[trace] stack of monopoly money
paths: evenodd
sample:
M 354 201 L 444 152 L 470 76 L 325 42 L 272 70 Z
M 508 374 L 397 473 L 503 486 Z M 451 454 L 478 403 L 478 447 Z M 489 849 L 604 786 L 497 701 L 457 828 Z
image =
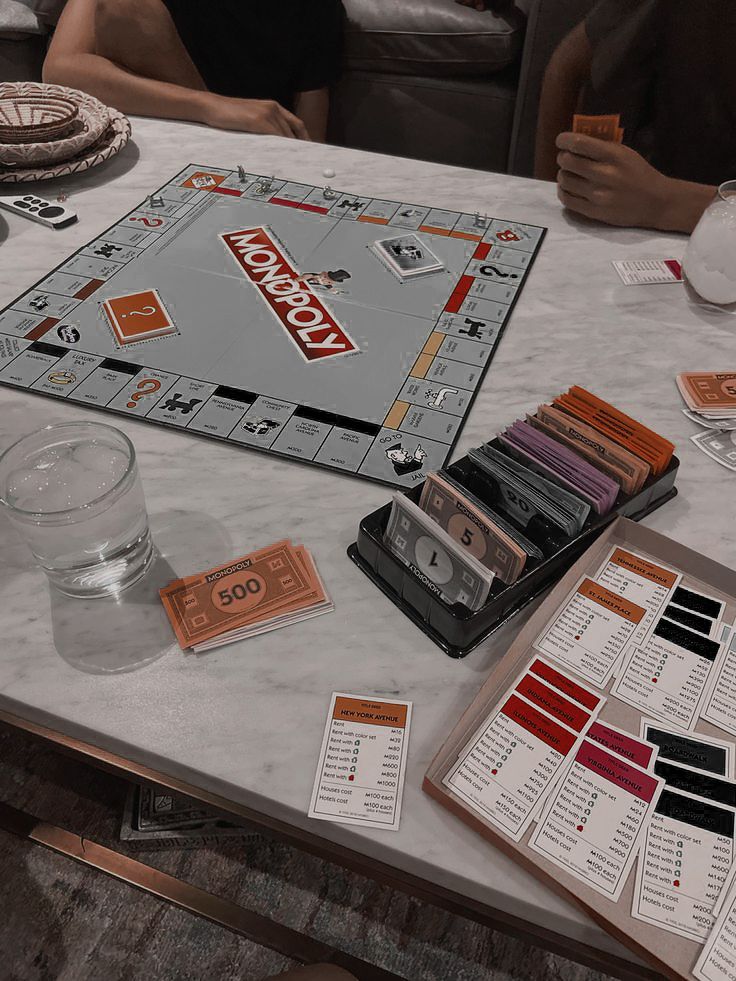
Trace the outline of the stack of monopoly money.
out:
M 390 515 L 384 538 L 389 549 L 436 595 L 449 604 L 462 603 L 472 611 L 480 609 L 487 599 L 494 576 L 467 548 L 457 544 L 453 537 L 404 494 L 397 492 L 393 495 Z
M 544 558 L 539 548 L 508 520 L 457 482 L 449 473 L 442 471 L 438 473 L 429 473 L 423 486 L 419 506 L 426 515 L 448 533 L 455 543 L 463 548 L 466 555 L 470 555 L 502 582 L 513 583 L 521 575 L 530 556 L 539 559 Z
M 160 590 L 161 599 L 181 648 L 198 652 L 207 650 L 273 630 L 332 611 L 334 607 L 327 593 L 310 552 L 303 546 L 284 540 L 204 572 L 177 580 Z
M 519 420 L 497 437 L 509 454 L 520 462 L 530 464 L 549 479 L 555 480 L 567 489 L 588 503 L 597 514 L 605 515 L 610 512 L 619 492 L 618 484 L 584 459 L 580 454 L 526 422 Z
M 576 536 L 582 529 L 591 509 L 589 504 L 553 481 L 528 468 L 488 443 L 476 449 L 471 449 L 468 455 L 476 470 L 483 474 L 494 500 L 498 502 L 502 510 L 523 530 L 540 521 L 550 523 L 568 537 Z
M 581 533 L 591 514 L 604 517 L 613 510 L 620 496 L 636 496 L 648 479 L 662 473 L 671 461 L 674 445 L 582 388 L 574 387 L 523 420 L 517 420 L 494 440 L 468 452 L 468 462 L 427 475 L 417 503 L 402 493 L 395 493 L 384 538 L 389 549 L 433 592 L 449 604 L 462 603 L 472 611 L 482 608 L 490 592 L 511 584 Z
M 683 411 L 690 420 L 706 428 L 690 438 L 696 446 L 723 466 L 736 472 L 736 372 L 683 372 L 677 376 L 677 385 L 687 406 Z
M 554 400 L 554 406 L 583 422 L 593 426 L 598 432 L 612 440 L 648 464 L 653 476 L 660 476 L 668 467 L 674 452 L 674 444 L 617 409 L 578 386 L 574 386 Z
M 712 428 L 719 428 L 719 423 L 725 421 L 733 424 L 736 420 L 736 371 L 732 372 L 685 372 L 678 375 L 676 379 L 679 390 L 690 412 Z
M 590 510 L 602 516 L 611 512 L 620 494 L 631 496 L 638 494 L 650 476 L 659 476 L 669 465 L 674 449 L 673 444 L 580 387 L 575 386 L 548 404 L 539 405 L 535 414 L 515 422 L 497 437 L 499 448 L 517 463 L 516 482 L 527 485 L 522 505 L 529 514 L 541 514 L 571 535 L 579 532 Z M 471 454 L 471 460 L 486 471 L 498 471 L 501 454 L 487 443 Z M 570 512 L 571 500 L 585 503 L 588 510 L 576 514 Z M 545 479 L 547 501 L 540 499 L 539 479 Z M 560 518 L 559 511 L 561 507 L 569 513 L 563 522 Z M 560 488 L 568 493 L 566 498 L 560 499 Z

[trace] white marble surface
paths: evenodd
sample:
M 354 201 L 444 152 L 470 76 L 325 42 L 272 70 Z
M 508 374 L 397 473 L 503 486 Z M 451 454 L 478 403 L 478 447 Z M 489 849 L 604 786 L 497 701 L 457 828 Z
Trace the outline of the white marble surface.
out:
M 131 592 L 121 604 L 71 601 L 53 595 L 4 519 L 0 524 L 0 706 L 165 771 L 551 930 L 615 953 L 631 956 L 575 908 L 552 894 L 421 793 L 421 777 L 443 738 L 510 641 L 509 629 L 460 662 L 447 658 L 383 597 L 345 556 L 360 517 L 388 499 L 385 487 L 118 417 L 115 421 L 136 444 L 156 541 L 167 560 L 156 570 L 159 581 L 200 569 L 285 535 L 310 547 L 336 603 L 336 613 L 198 658 L 178 652 L 151 586 Z M 12 216 L 0 220 L 0 303 L 4 305 L 189 162 L 231 166 L 323 185 L 326 166 L 337 171 L 329 183 L 340 189 L 548 225 L 549 234 L 461 436 L 459 455 L 539 402 L 578 382 L 621 406 L 676 442 L 682 462 L 678 498 L 648 519 L 649 525 L 727 564 L 733 564 L 736 529 L 736 478 L 698 452 L 687 437 L 697 430 L 683 415 L 673 376 L 683 369 L 727 367 L 734 348 L 734 319 L 706 313 L 689 303 L 681 286 L 625 288 L 609 265 L 612 259 L 681 256 L 684 239 L 574 221 L 560 211 L 552 185 L 333 148 L 209 130 L 191 125 L 134 120 L 134 141 L 116 162 L 67 185 L 80 223 L 57 233 Z M 415 707 L 401 829 L 392 833 L 308 821 L 306 813 L 330 693 L 336 689 L 412 699 Z M 18 391 L 0 389 L 0 447 L 41 424 L 80 418 L 112 420 L 103 414 Z

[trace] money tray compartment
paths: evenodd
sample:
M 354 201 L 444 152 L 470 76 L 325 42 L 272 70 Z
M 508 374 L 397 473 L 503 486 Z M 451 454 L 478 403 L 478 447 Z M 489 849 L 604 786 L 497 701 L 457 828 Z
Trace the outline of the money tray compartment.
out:
M 363 518 L 360 523 L 357 540 L 348 549 L 348 555 L 388 598 L 436 644 L 452 657 L 464 657 L 557 581 L 608 525 L 618 516 L 640 520 L 677 495 L 675 481 L 680 462 L 674 455 L 667 469 L 660 477 L 650 477 L 638 493 L 632 496 L 620 494 L 612 511 L 603 517 L 591 512 L 580 534 L 571 538 L 553 527 L 529 528 L 529 536 L 543 551 L 545 559 L 535 564 L 530 563 L 518 580 L 509 586 L 495 579 L 488 598 L 481 610 L 473 612 L 460 602 L 450 605 L 437 597 L 388 549 L 383 540 L 391 508 L 389 503 Z M 490 500 L 483 486 L 484 477 L 466 455 L 447 467 L 450 474 L 484 501 Z M 409 490 L 407 496 L 418 504 L 423 484 Z

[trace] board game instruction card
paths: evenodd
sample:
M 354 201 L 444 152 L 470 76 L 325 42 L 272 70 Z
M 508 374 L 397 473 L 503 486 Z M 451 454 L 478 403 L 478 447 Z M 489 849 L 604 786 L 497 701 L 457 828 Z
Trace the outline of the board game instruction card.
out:
M 729 891 L 723 903 L 717 920 L 693 969 L 694 976 L 702 981 L 736 981 L 736 880 L 732 880 Z
M 633 634 L 632 643 L 640 644 L 648 632 L 655 618 L 663 608 L 682 578 L 682 574 L 618 546 L 614 546 L 594 577 L 595 581 L 646 609 L 647 613 Z
M 445 784 L 479 814 L 514 840 L 520 840 L 563 764 L 573 751 L 581 735 L 595 718 L 605 700 L 540 659 L 536 660 L 521 674 L 475 735 L 464 747 L 455 766 L 444 780 Z
M 666 787 L 662 792 L 648 827 L 639 857 L 632 909 L 632 916 L 673 933 L 701 942 L 706 939 L 714 923 L 713 908 L 728 876 L 733 859 L 734 831 L 734 809 Z
M 412 707 L 411 702 L 338 693 L 333 693 L 325 729 L 308 816 L 317 819 L 398 830 L 405 774 Z
M 718 641 L 689 630 L 661 617 L 650 635 L 641 647 L 632 646 L 628 649 L 622 669 L 611 693 L 623 701 L 650 715 L 688 730 L 694 729 L 705 690 L 722 647 Z
M 646 615 L 647 609 L 584 576 L 534 646 L 550 657 L 570 668 L 583 678 L 601 687 L 605 687 L 625 647 Z
M 529 847 L 586 885 L 614 901 L 619 899 L 637 852 L 639 839 L 657 803 L 664 781 L 588 739 L 583 739 L 565 776 L 554 789 L 547 809 L 529 842 Z

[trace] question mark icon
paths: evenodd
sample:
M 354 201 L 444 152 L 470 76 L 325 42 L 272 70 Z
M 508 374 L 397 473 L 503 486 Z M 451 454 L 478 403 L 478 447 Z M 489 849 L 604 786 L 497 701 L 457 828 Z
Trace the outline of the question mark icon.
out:
M 145 225 L 146 227 L 153 228 L 157 227 L 163 224 L 163 219 L 159 218 L 151 218 L 147 216 L 131 216 L 129 220 L 132 221 L 138 221 Z
M 126 317 L 130 315 L 136 315 L 145 317 L 153 315 L 156 313 L 156 308 L 149 305 L 142 308 L 144 309 L 140 311 L 136 310 L 132 310 L 128 313 L 121 314 L 121 319 Z
M 133 409 L 137 407 L 137 402 L 146 396 L 157 392 L 161 387 L 161 382 L 155 379 L 148 379 L 141 380 L 136 386 L 139 391 L 135 392 L 131 397 L 131 401 L 127 402 L 127 407 Z
M 514 273 L 504 273 L 497 267 L 493 265 L 485 265 L 480 268 L 481 275 L 489 275 L 493 273 L 502 278 L 508 278 L 517 279 L 518 275 Z

